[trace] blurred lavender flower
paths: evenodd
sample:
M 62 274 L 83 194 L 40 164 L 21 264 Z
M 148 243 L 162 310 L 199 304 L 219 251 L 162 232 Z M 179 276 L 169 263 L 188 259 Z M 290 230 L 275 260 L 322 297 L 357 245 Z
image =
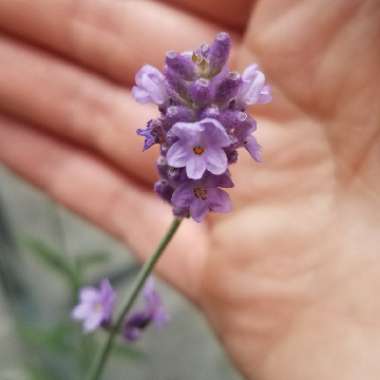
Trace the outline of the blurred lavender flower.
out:
M 143 308 L 132 313 L 126 320 L 124 324 L 123 335 L 126 340 L 130 342 L 136 341 L 140 338 L 143 331 L 153 323 L 158 328 L 165 326 L 168 321 L 168 316 L 164 308 L 160 297 L 155 288 L 155 284 L 153 279 L 149 278 L 143 290 L 143 295 L 145 304 Z
M 105 279 L 101 281 L 99 288 L 89 287 L 85 287 L 80 290 L 79 297 L 79 303 L 73 310 L 71 315 L 73 319 L 83 321 L 83 330 L 87 333 L 94 331 L 99 327 L 109 324 L 111 322 L 113 310 L 116 299 L 116 295 L 108 279 Z
M 254 64 L 248 66 L 241 75 L 228 69 L 227 63 L 231 48 L 231 38 L 226 32 L 218 33 L 211 45 L 203 44 L 192 52 L 179 53 L 171 51 L 166 54 L 164 72 L 146 64 L 136 75 L 136 85 L 133 89 L 134 98 L 141 103 L 152 102 L 158 104 L 161 115 L 158 119 L 148 122 L 146 129 L 140 129 L 136 132 L 145 138 L 144 151 L 155 144 L 160 144 L 160 156 L 156 165 L 161 179 L 155 183 L 155 190 L 163 199 L 172 205 L 174 215 L 181 217 L 191 217 L 198 222 L 202 221 L 209 211 L 220 212 L 227 212 L 231 210 L 231 204 L 228 194 L 220 188 L 234 186 L 229 176 L 228 166 L 238 161 L 238 149 L 245 148 L 254 160 L 261 162 L 261 148 L 253 134 L 256 129 L 256 121 L 245 112 L 248 105 L 269 103 L 272 99 L 270 86 L 266 84 L 265 74 Z M 220 178 L 229 178 L 229 186 L 220 183 Z M 143 323 L 143 316 L 139 315 L 134 323 Z

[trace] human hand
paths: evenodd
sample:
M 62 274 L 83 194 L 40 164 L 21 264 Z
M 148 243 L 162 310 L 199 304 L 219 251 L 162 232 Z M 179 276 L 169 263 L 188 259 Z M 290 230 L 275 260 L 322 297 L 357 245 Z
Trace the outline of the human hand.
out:
M 155 111 L 134 103 L 129 92 L 135 71 L 146 62 L 161 67 L 164 52 L 170 49 L 185 50 L 211 40 L 217 31 L 235 29 L 234 65 L 240 69 L 252 62 L 260 63 L 274 91 L 273 105 L 251 109 L 260 126 L 257 136 L 263 148 L 264 164 L 256 165 L 244 156 L 233 169 L 235 188 L 231 192 L 235 212 L 200 225 L 186 221 L 159 265 L 160 273 L 202 308 L 236 364 L 247 378 L 263 380 L 376 379 L 378 375 L 380 301 L 376 291 L 380 284 L 380 263 L 378 257 L 380 214 L 378 165 L 379 155 L 379 69 L 380 7 L 376 1 L 262 1 L 255 4 L 245 0 L 219 1 L 171 0 L 176 6 L 151 1 L 83 0 L 16 0 L 0 2 L 0 28 L 5 32 L 0 39 L 0 158 L 2 162 L 64 204 L 126 242 L 143 258 L 149 255 L 171 220 L 170 210 L 150 189 L 155 178 L 153 158 L 157 152 L 141 154 L 142 140 L 134 134 Z

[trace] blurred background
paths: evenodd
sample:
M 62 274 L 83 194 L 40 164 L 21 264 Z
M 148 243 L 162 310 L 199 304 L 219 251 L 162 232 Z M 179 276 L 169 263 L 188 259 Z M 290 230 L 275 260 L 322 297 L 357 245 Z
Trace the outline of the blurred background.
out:
M 126 247 L 61 207 L 5 169 L 0 166 L 0 339 L 0 380 L 55 380 L 82 379 L 96 349 L 104 337 L 102 332 L 88 336 L 81 335 L 80 326 L 70 320 L 69 313 L 75 301 L 76 288 L 84 283 L 95 283 L 104 276 L 110 277 L 119 294 L 124 294 L 139 267 Z M 199 312 L 179 294 L 162 282 L 157 283 L 171 318 L 169 325 L 162 331 L 148 330 L 141 341 L 132 345 L 118 344 L 107 369 L 104 379 L 163 380 L 232 380 L 239 379 L 217 341 Z

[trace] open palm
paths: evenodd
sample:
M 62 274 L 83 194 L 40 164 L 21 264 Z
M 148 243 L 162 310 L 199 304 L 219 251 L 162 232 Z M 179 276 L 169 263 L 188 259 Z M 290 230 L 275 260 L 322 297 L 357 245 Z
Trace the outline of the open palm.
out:
M 380 179 L 378 173 L 380 154 L 380 4 L 376 1 L 284 1 L 172 0 L 168 2 L 104 0 L 33 0 L 0 1 L 0 81 L 0 158 L 3 163 L 40 187 L 56 199 L 126 242 L 143 258 L 148 256 L 171 221 L 170 209 L 150 191 L 155 177 L 153 160 L 157 152 L 141 153 L 142 141 L 134 133 L 156 111 L 134 103 L 129 92 L 136 70 L 146 62 L 161 67 L 165 51 L 190 49 L 212 39 L 217 30 L 231 31 L 235 39 L 234 66 L 240 69 L 253 62 L 260 63 L 273 88 L 274 100 L 270 106 L 258 106 L 251 111 L 259 124 L 258 140 L 263 147 L 264 164 L 256 165 L 243 155 L 232 171 L 236 186 L 231 193 L 235 209 L 230 215 L 212 218 L 202 225 L 186 221 L 159 265 L 160 273 L 201 307 L 242 373 L 249 379 L 376 379 L 380 370 L 376 357 L 380 352 L 380 300 L 376 291 L 380 286 L 380 262 L 378 257 L 380 217 Z

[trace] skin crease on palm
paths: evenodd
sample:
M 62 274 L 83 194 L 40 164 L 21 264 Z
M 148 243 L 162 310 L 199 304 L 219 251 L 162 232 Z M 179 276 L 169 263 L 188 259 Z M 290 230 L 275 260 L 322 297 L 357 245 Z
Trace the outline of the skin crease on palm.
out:
M 233 66 L 240 70 L 252 62 L 259 62 L 273 88 L 273 104 L 251 108 L 260 125 L 257 136 L 263 148 L 263 164 L 253 164 L 244 153 L 232 171 L 236 186 L 231 193 L 235 211 L 225 216 L 213 216 L 203 225 L 186 220 L 158 267 L 159 273 L 201 308 L 239 370 L 249 380 L 379 379 L 380 370 L 380 257 L 380 179 L 378 172 L 380 165 L 380 3 L 376 0 L 246 1 L 212 0 L 172 0 L 168 2 L 103 0 L 14 0 L 0 2 L 0 156 L 2 163 L 65 205 L 127 243 L 142 259 L 147 257 L 170 223 L 170 210 L 151 191 L 157 149 L 141 154 L 142 141 L 134 133 L 157 111 L 134 103 L 129 92 L 136 70 L 145 62 L 161 67 L 165 50 L 187 50 L 213 38 L 216 31 L 229 30 L 235 39 Z

